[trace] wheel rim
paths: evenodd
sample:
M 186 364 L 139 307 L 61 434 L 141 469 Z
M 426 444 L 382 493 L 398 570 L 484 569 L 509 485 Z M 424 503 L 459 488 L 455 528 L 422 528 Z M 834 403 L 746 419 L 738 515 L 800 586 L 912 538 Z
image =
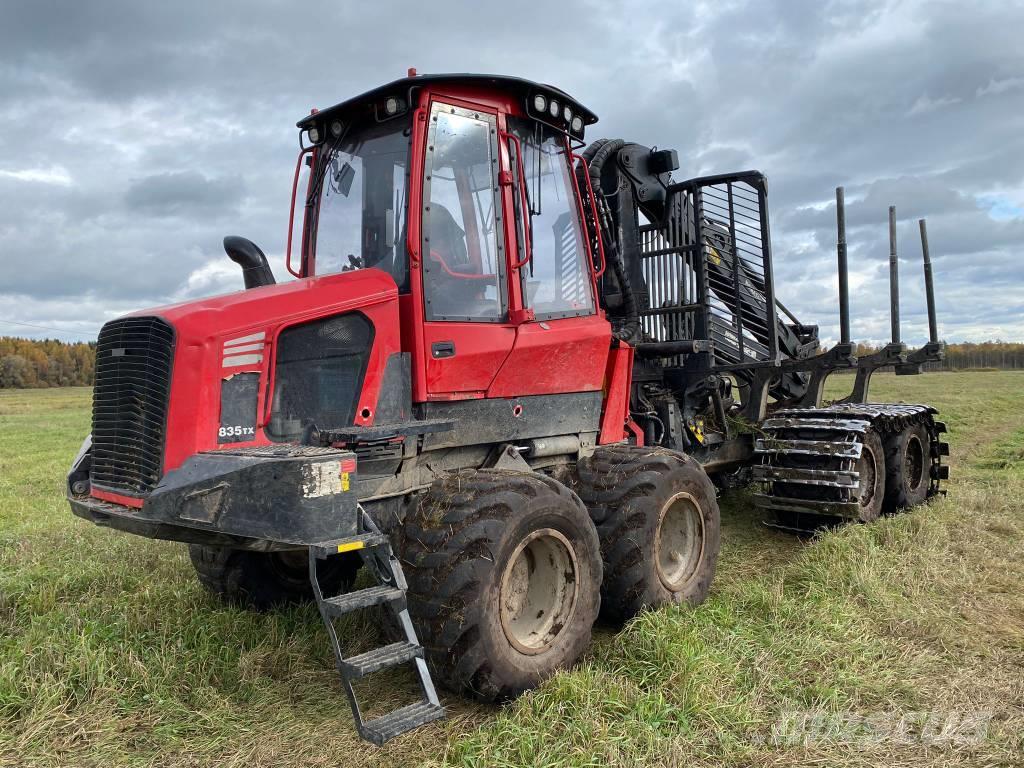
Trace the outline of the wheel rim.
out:
M 904 475 L 907 479 L 909 489 L 915 492 L 921 485 L 924 474 L 924 450 L 920 438 L 915 434 L 911 434 L 908 439 L 904 459 Z
M 875 454 L 868 445 L 864 443 L 861 456 L 857 463 L 857 470 L 859 478 L 860 488 L 859 502 L 861 507 L 869 507 L 874 500 L 877 471 Z
M 499 596 L 501 624 L 508 640 L 520 652 L 531 655 L 542 652 L 551 646 L 571 621 L 575 609 L 578 593 L 578 566 L 573 548 L 564 535 L 554 529 L 541 529 L 533 532 L 520 543 L 510 558 L 503 574 Z
M 669 591 L 680 591 L 689 581 L 698 569 L 703 556 L 705 539 L 703 513 L 695 498 L 688 493 L 682 492 L 672 497 L 663 507 L 655 540 L 655 557 L 659 578 Z

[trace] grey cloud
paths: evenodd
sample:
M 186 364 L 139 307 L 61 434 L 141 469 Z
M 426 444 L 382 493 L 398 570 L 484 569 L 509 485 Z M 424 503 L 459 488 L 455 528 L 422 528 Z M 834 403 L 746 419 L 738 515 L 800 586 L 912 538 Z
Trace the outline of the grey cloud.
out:
M 756 167 L 768 174 L 779 296 L 801 317 L 834 334 L 834 186 L 847 187 L 857 333 L 877 340 L 886 334 L 887 205 L 898 205 L 908 330 L 924 335 L 915 218 L 928 217 L 944 333 L 951 339 L 994 333 L 1024 338 L 1020 257 L 1024 218 L 993 221 L 981 200 L 1024 200 L 1024 51 L 1019 44 L 1024 2 L 890 2 L 886 0 L 750 0 L 657 4 L 603 0 L 545 4 L 525 29 L 511 22 L 507 6 L 456 3 L 275 2 L 217 3 L 199 0 L 159 4 L 109 0 L 86 3 L 17 0 L 4 5 L 0 42 L 0 171 L 64 168 L 71 182 L 63 187 L 0 177 L 0 316 L 79 330 L 120 311 L 231 288 L 234 280 L 219 245 L 224 233 L 244 234 L 262 245 L 280 277 L 296 143 L 295 122 L 313 106 L 325 106 L 405 74 L 404 70 L 504 72 L 552 83 L 572 93 L 602 117 L 590 137 L 617 136 L 680 151 L 680 177 Z
M 125 201 L 129 209 L 140 211 L 156 217 L 181 216 L 217 217 L 237 210 L 244 195 L 244 180 L 240 177 L 216 179 L 209 179 L 194 170 L 151 175 L 133 182 L 127 190 Z

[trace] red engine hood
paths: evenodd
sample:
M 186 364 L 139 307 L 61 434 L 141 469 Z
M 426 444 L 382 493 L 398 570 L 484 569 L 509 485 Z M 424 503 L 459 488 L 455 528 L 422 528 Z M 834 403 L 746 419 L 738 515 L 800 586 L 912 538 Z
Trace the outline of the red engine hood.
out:
M 400 350 L 398 296 L 396 284 L 389 274 L 373 268 L 306 279 L 136 312 L 138 316 L 160 316 L 172 324 L 176 334 L 167 419 L 164 472 L 174 469 L 194 453 L 218 447 L 222 383 L 241 373 L 259 373 L 258 417 L 254 435 L 231 442 L 237 445 L 266 445 L 271 441 L 263 429 L 273 387 L 272 367 L 277 336 L 285 327 L 322 317 L 358 310 L 375 326 L 375 336 L 356 423 L 371 425 L 387 356 Z M 243 356 L 228 357 L 236 350 L 245 352 Z
M 191 343 L 204 337 L 217 338 L 242 333 L 249 329 L 261 330 L 284 321 L 290 322 L 370 306 L 397 298 L 397 287 L 391 275 L 376 269 L 365 269 L 355 271 L 299 280 L 139 311 L 131 314 L 138 316 L 159 315 L 174 325 L 180 339 L 186 336 Z

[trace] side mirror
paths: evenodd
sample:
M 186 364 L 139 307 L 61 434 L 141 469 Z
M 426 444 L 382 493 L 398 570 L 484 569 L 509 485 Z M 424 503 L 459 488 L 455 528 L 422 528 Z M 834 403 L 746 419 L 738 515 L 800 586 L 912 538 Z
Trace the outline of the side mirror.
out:
M 348 197 L 351 191 L 352 185 L 356 175 L 356 171 L 350 163 L 346 161 L 342 167 L 338 168 L 337 158 L 334 158 L 332 165 L 332 173 L 334 190 L 343 196 Z

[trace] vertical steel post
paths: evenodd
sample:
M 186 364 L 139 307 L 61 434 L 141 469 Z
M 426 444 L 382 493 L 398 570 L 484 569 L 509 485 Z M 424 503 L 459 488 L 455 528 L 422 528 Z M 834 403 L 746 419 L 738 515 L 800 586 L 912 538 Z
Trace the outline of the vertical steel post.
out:
M 836 188 L 837 221 L 837 248 L 840 322 L 840 343 L 845 344 L 850 343 L 850 327 L 848 281 L 848 270 L 845 216 L 844 187 L 840 186 Z
M 696 185 L 693 189 L 694 201 L 695 248 L 695 271 L 693 287 L 695 302 L 700 304 L 700 309 L 695 313 L 694 322 L 694 338 L 703 339 L 711 339 L 710 299 L 706 264 L 709 254 L 709 246 L 703 227 L 704 213 L 703 189 Z M 715 364 L 718 359 L 710 359 L 708 364 Z
M 896 229 L 896 211 L 895 206 L 889 206 L 889 230 L 890 252 L 889 262 L 890 274 L 890 298 L 891 320 L 891 344 L 901 344 L 900 323 L 899 288 Z
M 778 323 L 777 309 L 775 296 L 770 234 L 767 204 L 767 180 L 762 175 L 756 182 L 758 193 L 758 205 L 761 227 L 762 258 L 766 306 L 766 328 L 768 332 L 769 361 L 779 364 Z
M 745 359 L 743 316 L 743 306 L 740 285 L 740 252 L 736 232 L 735 212 L 732 182 L 726 184 L 729 216 L 729 229 L 733 263 L 733 286 L 735 306 L 735 315 L 734 313 L 738 350 L 738 362 L 742 363 Z M 770 322 L 774 318 L 768 318 Z
M 922 218 L 919 222 L 923 259 L 929 330 L 929 342 L 938 343 L 938 337 L 932 273 L 926 226 L 926 220 Z

